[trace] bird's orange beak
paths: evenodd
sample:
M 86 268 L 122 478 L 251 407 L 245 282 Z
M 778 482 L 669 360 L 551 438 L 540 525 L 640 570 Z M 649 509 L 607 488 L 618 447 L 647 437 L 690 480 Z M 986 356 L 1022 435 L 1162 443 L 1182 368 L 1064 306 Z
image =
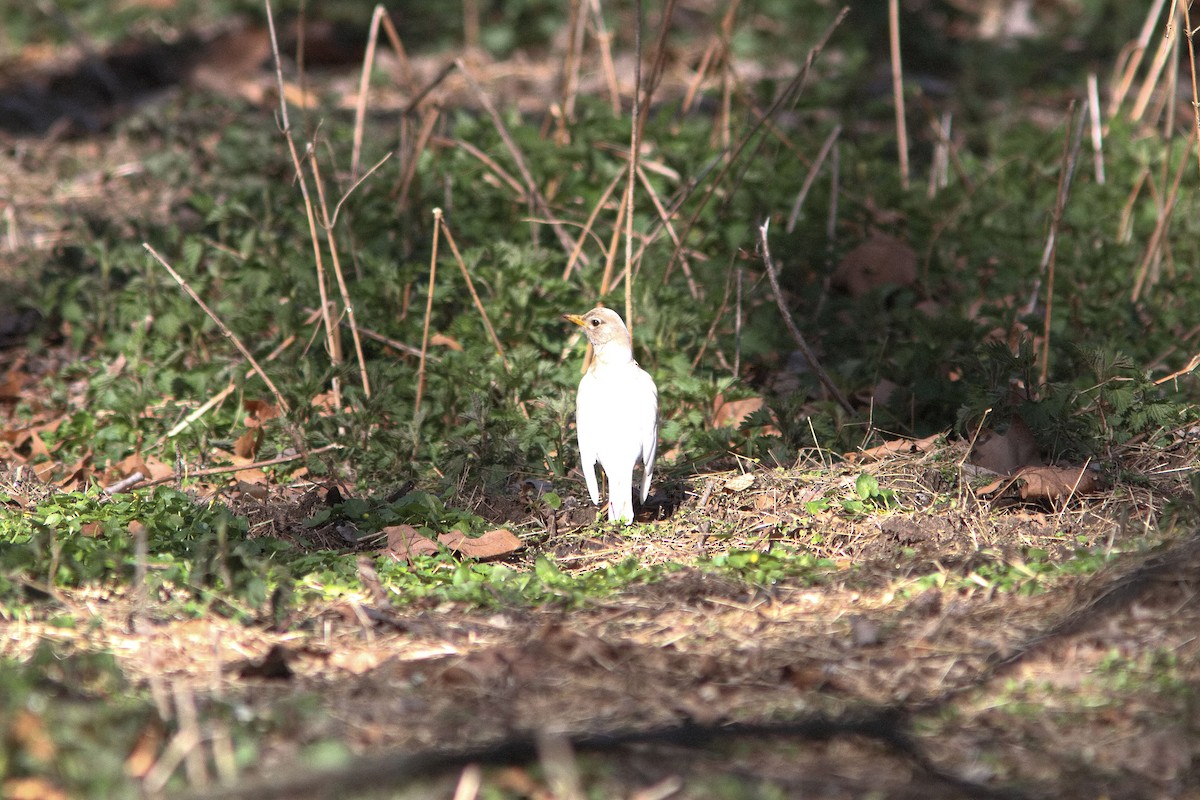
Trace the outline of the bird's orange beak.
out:
M 561 318 L 574 324 L 583 327 L 586 325 L 584 319 L 581 315 L 573 314 L 562 314 Z

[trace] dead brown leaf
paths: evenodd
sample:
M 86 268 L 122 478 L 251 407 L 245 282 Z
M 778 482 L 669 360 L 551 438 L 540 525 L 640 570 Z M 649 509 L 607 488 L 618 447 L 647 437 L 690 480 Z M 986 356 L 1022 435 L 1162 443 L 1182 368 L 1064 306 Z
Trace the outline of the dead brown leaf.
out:
M 733 477 L 725 481 L 724 488 L 730 491 L 737 492 L 743 491 L 751 487 L 755 481 L 755 476 L 751 473 L 744 473 Z
M 918 260 L 916 252 L 904 241 L 886 234 L 874 233 L 871 238 L 851 250 L 836 267 L 832 279 L 832 285 L 845 290 L 851 297 L 859 297 L 878 287 L 887 286 L 901 287 L 910 285 L 916 281 Z
M 256 457 L 259 445 L 262 439 L 262 427 L 251 427 L 235 440 L 233 447 L 235 455 L 247 459 L 253 459 Z
M 438 541 L 447 547 L 467 557 L 484 560 L 510 554 L 520 549 L 522 544 L 519 538 L 506 529 L 493 529 L 477 537 L 469 537 L 461 531 L 454 530 L 438 535 Z
M 930 452 L 935 449 L 938 440 L 942 434 L 935 434 L 918 440 L 904 439 L 891 440 L 877 446 L 855 453 L 849 453 L 844 455 L 847 461 L 852 462 L 856 460 L 869 461 L 878 460 L 892 455 Z
M 243 407 L 246 413 L 244 424 L 250 428 L 258 427 L 270 420 L 281 416 L 278 407 L 269 401 L 254 399 L 248 399 L 243 402 Z
M 1072 496 L 1093 493 L 1099 489 L 1099 480 L 1095 473 L 1083 467 L 1049 467 L 1041 466 L 1022 469 L 1017 475 L 1021 482 L 1020 495 L 1023 500 L 1055 503 L 1068 500 Z
M 437 543 L 431 539 L 421 534 L 412 525 L 404 525 L 389 526 L 382 529 L 387 538 L 387 545 L 383 552 L 398 561 L 407 562 L 416 556 L 424 554 L 436 554 L 439 550 Z

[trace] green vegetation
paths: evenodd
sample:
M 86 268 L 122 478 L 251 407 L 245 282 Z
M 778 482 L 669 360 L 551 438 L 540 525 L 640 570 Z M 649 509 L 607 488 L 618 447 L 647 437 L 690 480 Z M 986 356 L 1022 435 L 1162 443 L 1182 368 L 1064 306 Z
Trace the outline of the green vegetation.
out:
M 72 198 L 76 180 L 104 186 L 101 200 L 63 202 L 59 246 L 17 253 L 3 299 L 41 316 L 3 388 L 0 488 L 0 623 L 84 637 L 95 621 L 75 599 L 92 593 L 150 608 L 157 621 L 216 618 L 279 636 L 316 637 L 319 613 L 344 612 L 372 638 L 363 605 L 388 622 L 455 612 L 502 631 L 518 616 L 623 612 L 691 580 L 778 605 L 830 590 L 795 617 L 839 619 L 857 606 L 887 618 L 892 598 L 1036 602 L 1139 556 L 1200 520 L 1194 430 L 1199 392 L 1194 378 L 1155 382 L 1185 366 L 1196 349 L 1200 204 L 1185 117 L 1170 131 L 1106 115 L 1103 183 L 1095 179 L 1088 137 L 1074 150 L 1071 102 L 1136 31 L 1141 11 L 1099 0 L 1055 5 L 1039 39 L 985 42 L 963 9 L 904 15 L 913 187 L 901 187 L 891 94 L 876 86 L 886 51 L 886 17 L 864 7 L 836 31 L 803 88 L 762 121 L 838 8 L 822 1 L 743 3 L 732 25 L 728 50 L 755 68 L 723 105 L 719 72 L 686 109 L 687 73 L 715 53 L 719 22 L 691 8 L 679 14 L 666 76 L 653 95 L 642 134 L 631 297 L 636 356 L 660 386 L 660 465 L 644 521 L 626 530 L 588 521 L 571 419 L 584 344 L 559 316 L 602 303 L 624 311 L 625 284 L 600 285 L 610 245 L 618 271 L 625 251 L 615 229 L 628 161 L 630 109 L 614 114 L 602 90 L 576 97 L 569 121 L 557 96 L 567 11 L 560 2 L 480 3 L 477 79 L 504 57 L 540 68 L 483 81 L 501 116 L 497 124 L 456 71 L 405 112 L 421 85 L 377 67 L 367 110 L 359 172 L 350 174 L 355 134 L 350 74 L 286 73 L 290 89 L 309 86 L 321 104 L 290 111 L 306 189 L 337 221 L 315 233 L 273 105 L 190 88 L 125 111 L 95 145 L 23 142 L 4 157 L 55 173 L 54 196 Z M 89 797 L 132 797 L 126 762 L 140 737 L 174 735 L 144 685 L 130 686 L 113 654 L 43 643 L 0 661 L 0 776 L 36 776 Z M 259 2 L 174 2 L 153 20 L 140 5 L 63 0 L 4 9 L 0 59 L 33 47 L 115 43 L 127 33 L 169 39 L 232 15 L 262 23 Z M 1009 512 L 976 496 L 993 477 L 970 471 L 968 447 L 983 427 L 1002 432 L 1020 420 L 1045 464 L 1087 466 L 1114 506 L 1076 514 L 1092 497 L 1006 494 L 1036 521 L 998 534 L 991 523 Z M 209 696 L 202 713 L 234 741 L 238 769 L 253 767 L 260 741 L 320 708 L 321 697 L 297 691 L 269 711 Z M 1166 647 L 1137 655 L 1115 650 L 1099 669 L 1100 686 L 1192 701 L 1186 665 Z M 470 20 L 407 5 L 401 35 L 429 76 L 457 54 Z M 387 529 L 404 524 L 424 538 L 510 529 L 523 549 L 477 560 L 440 541 L 435 552 L 393 559 Z M 753 681 L 788 674 L 786 691 L 833 687 L 840 696 L 888 638 L 866 635 L 846 649 L 864 660 L 843 671 L 771 663 L 770 641 Z M 787 308 L 852 410 L 834 401 L 784 325 L 757 251 L 759 225 L 767 219 Z M 852 291 L 838 273 L 861 245 L 883 241 L 882 267 L 912 261 L 914 275 Z M 891 438 L 940 435 L 936 451 L 876 469 L 863 452 Z M 152 487 L 105 493 L 135 458 L 183 473 Z M 939 143 L 929 124 L 946 111 L 955 119 L 945 185 L 925 191 Z M 320 11 L 361 45 L 373 6 L 348 1 Z M 631 48 L 632 3 L 603 3 L 619 55 Z M 785 223 L 823 143 L 836 126 L 842 131 L 789 229 Z M 757 613 L 698 594 L 680 616 Z M 685 636 L 635 642 L 660 658 L 688 655 Z M 216 324 L 142 246 L 153 246 L 222 322 Z M 713 420 L 721 403 L 764 401 L 732 427 Z M 319 311 L 324 289 L 340 339 L 333 359 Z M 713 668 L 707 704 L 742 673 Z M 277 391 L 252 370 L 222 325 L 257 358 Z M 345 279 L 352 320 L 333 276 L 333 247 Z M 294 744 L 330 756 L 320 730 Z M 270 460 L 243 486 L 232 468 Z M 1065 159 L 1074 175 L 1055 222 Z M 293 31 L 297 8 L 277 9 L 283 31 Z M 473 629 L 446 648 L 468 657 Z M 103 159 L 109 145 L 129 154 L 120 165 Z M 360 370 L 350 324 L 363 330 Z M 325 200 L 317 200 L 313 164 L 320 165 Z M 1054 227 L 1054 270 L 1042 263 Z M 1182 192 L 1167 201 L 1182 164 Z M 898 610 L 882 629 L 909 623 Z

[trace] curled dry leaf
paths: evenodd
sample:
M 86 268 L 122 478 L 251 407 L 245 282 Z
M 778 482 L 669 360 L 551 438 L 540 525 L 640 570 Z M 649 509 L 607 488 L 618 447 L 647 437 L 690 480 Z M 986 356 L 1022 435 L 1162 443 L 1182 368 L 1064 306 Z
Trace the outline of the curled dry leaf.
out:
M 730 491 L 737 492 L 743 491 L 751 487 L 755 481 L 754 475 L 750 473 L 745 473 L 729 479 L 725 481 L 724 488 Z
M 469 537 L 460 531 L 449 531 L 438 536 L 438 541 L 447 547 L 467 557 L 483 560 L 511 554 L 522 547 L 520 539 L 506 529 L 493 529 L 477 537 Z
M 1099 480 L 1095 473 L 1083 467 L 1029 467 L 1020 471 L 1017 476 L 1021 479 L 1020 493 L 1021 499 L 1029 501 L 1064 502 L 1073 496 L 1092 493 L 1099 489 Z
M 411 525 L 405 524 L 385 527 L 383 531 L 387 538 L 387 545 L 384 552 L 395 560 L 403 562 L 411 561 L 413 557 L 424 554 L 436 554 L 439 550 L 437 543 L 431 539 L 421 534 Z
M 270 420 L 280 416 L 278 407 L 271 402 L 259 399 L 246 399 L 243 403 L 243 408 L 245 412 L 244 424 L 248 427 L 257 427 Z
M 259 427 L 254 427 L 247 430 L 235 440 L 233 447 L 235 455 L 247 459 L 254 459 L 257 453 L 259 445 L 262 439 L 262 429 Z
M 984 496 L 1004 491 L 1014 485 L 1019 485 L 1019 496 L 1026 501 L 1056 504 L 1065 502 L 1074 496 L 1093 493 L 1100 489 L 1100 481 L 1097 475 L 1084 467 L 1064 467 L 1033 466 L 1020 469 L 1010 477 L 998 479 L 978 490 L 979 495 Z
M 902 439 L 892 440 L 857 453 L 850 453 L 843 455 L 847 460 L 852 462 L 856 460 L 867 461 L 878 460 L 893 455 L 932 452 L 941 434 L 935 434 L 918 440 Z

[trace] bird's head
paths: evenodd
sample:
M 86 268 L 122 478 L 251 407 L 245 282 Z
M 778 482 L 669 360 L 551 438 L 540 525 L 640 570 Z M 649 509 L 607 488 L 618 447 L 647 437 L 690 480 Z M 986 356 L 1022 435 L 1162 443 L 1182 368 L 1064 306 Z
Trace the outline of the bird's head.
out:
M 631 349 L 631 337 L 621 317 L 611 309 L 598 307 L 581 316 L 574 314 L 563 314 L 562 318 L 583 328 L 589 342 L 599 353 L 607 345 L 613 344 L 623 349 Z

